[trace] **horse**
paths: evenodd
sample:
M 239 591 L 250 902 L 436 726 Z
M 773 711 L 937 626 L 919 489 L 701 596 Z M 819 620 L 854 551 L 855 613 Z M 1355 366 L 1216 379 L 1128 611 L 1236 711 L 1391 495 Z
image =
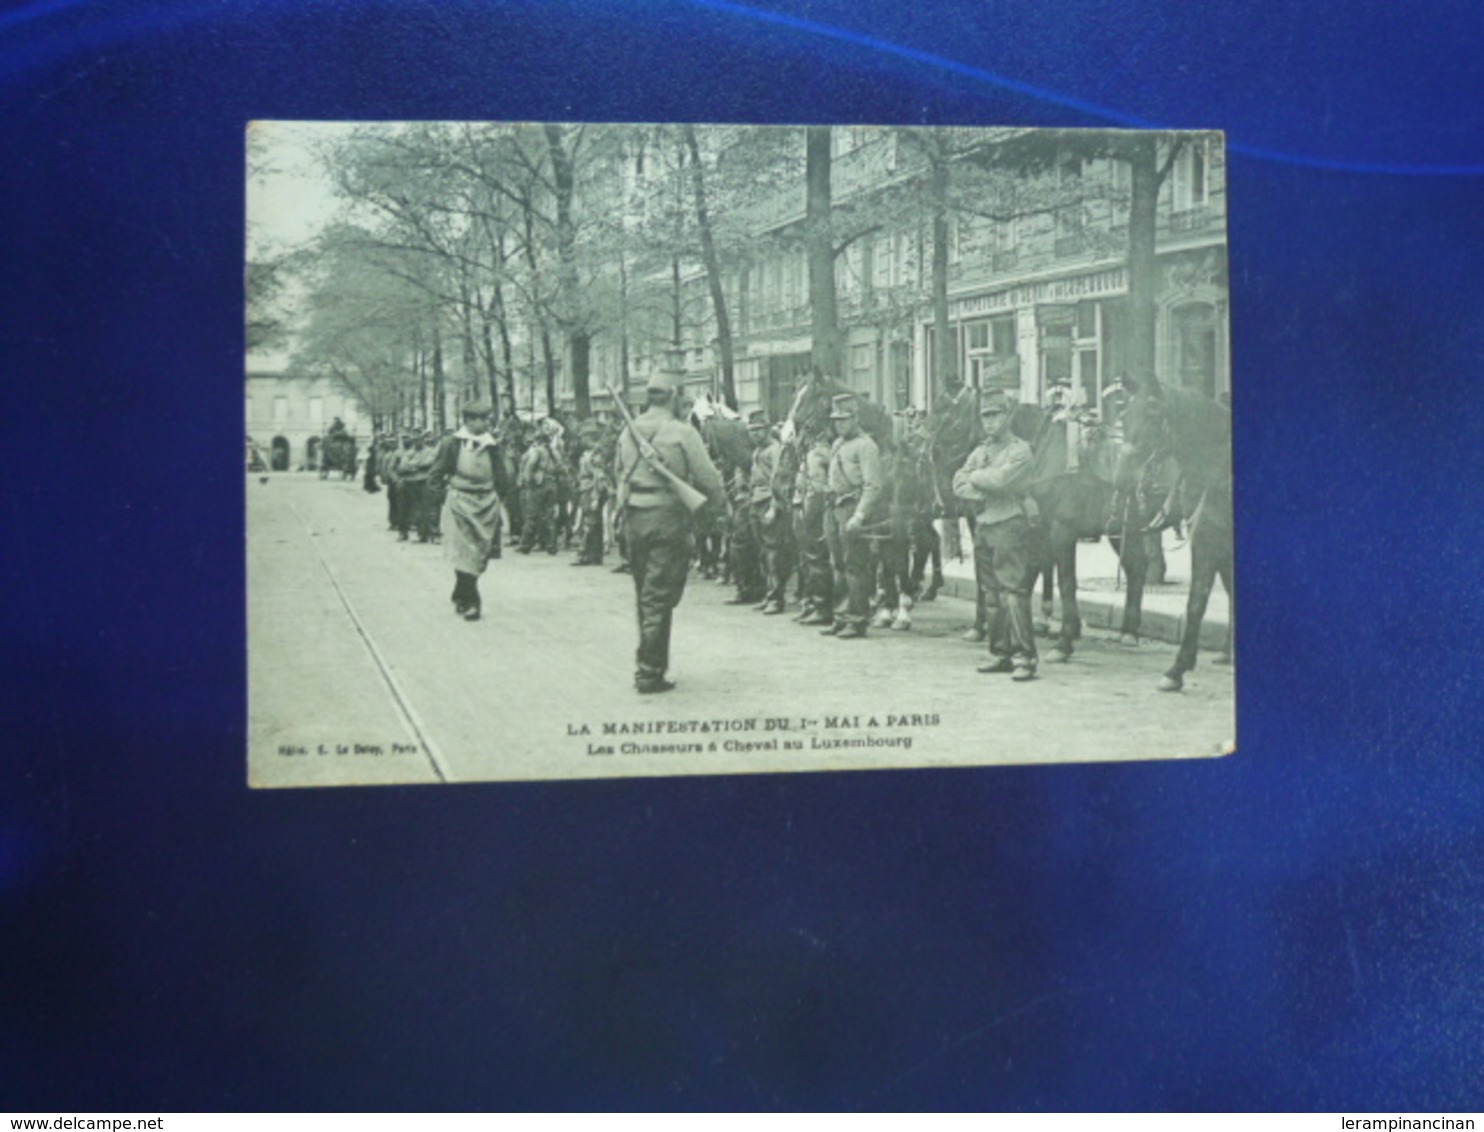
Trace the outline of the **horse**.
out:
M 1026 494 L 1034 505 L 1038 520 L 1038 572 L 1042 578 L 1043 611 L 1050 617 L 1054 581 L 1061 600 L 1061 617 L 1056 639 L 1046 658 L 1053 663 L 1069 660 L 1083 629 L 1077 593 L 1076 559 L 1078 544 L 1107 536 L 1128 582 L 1119 639 L 1128 643 L 1138 640 L 1142 615 L 1142 601 L 1149 568 L 1146 535 L 1163 499 L 1153 503 L 1155 485 L 1168 486 L 1152 465 L 1143 492 L 1120 492 L 1116 489 L 1117 469 L 1123 445 L 1117 432 L 1100 421 L 1085 417 L 1081 424 L 1076 466 L 1069 469 L 1069 429 L 1059 420 L 1031 405 L 1016 410 L 1024 421 L 1031 422 L 1033 457 Z M 1162 517 L 1166 523 L 1178 517 L 1167 508 Z
M 690 423 L 699 431 L 708 452 L 731 492 L 739 477 L 745 478 L 751 468 L 754 446 L 746 425 L 732 409 L 703 392 L 691 406 Z M 725 515 L 704 514 L 696 538 L 700 569 L 703 577 L 728 581 L 737 572 L 732 552 L 732 537 L 736 523 L 743 521 L 735 514 L 729 522 Z M 745 517 L 745 507 L 737 513 Z
M 1167 457 L 1179 468 L 1179 479 L 1166 498 L 1179 504 L 1188 518 L 1187 534 L 1192 558 L 1190 587 L 1183 630 L 1175 661 L 1159 683 L 1160 691 L 1181 691 L 1184 675 L 1196 665 L 1201 626 L 1215 580 L 1219 575 L 1234 610 L 1234 556 L 1230 412 L 1226 407 L 1199 393 L 1162 385 L 1153 374 L 1138 379 L 1124 378 L 1124 388 L 1132 395 L 1122 416 L 1123 448 L 1115 475 L 1121 490 L 1136 491 L 1145 470 Z

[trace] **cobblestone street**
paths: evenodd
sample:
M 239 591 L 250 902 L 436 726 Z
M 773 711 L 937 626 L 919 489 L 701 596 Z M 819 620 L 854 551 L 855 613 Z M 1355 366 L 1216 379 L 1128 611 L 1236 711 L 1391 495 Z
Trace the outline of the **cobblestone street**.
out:
M 632 581 L 605 568 L 573 569 L 570 554 L 505 555 L 483 577 L 484 619 L 468 624 L 450 612 L 451 573 L 438 547 L 398 541 L 387 529 L 385 495 L 366 495 L 358 484 L 290 474 L 247 482 L 250 682 L 250 780 L 257 786 L 432 782 L 1105 760 L 1213 755 L 1229 745 L 1234 734 L 1233 675 L 1205 654 L 1178 696 L 1155 691 L 1174 646 L 1156 642 L 1129 648 L 1092 629 L 1069 664 L 1042 664 L 1039 679 L 1026 685 L 976 673 L 984 648 L 959 639 L 973 617 L 969 602 L 948 596 L 917 607 L 911 631 L 873 630 L 865 641 L 839 641 L 781 618 L 723 604 L 733 591 L 693 575 L 675 619 L 672 658 L 675 692 L 642 698 L 631 689 L 635 634 Z

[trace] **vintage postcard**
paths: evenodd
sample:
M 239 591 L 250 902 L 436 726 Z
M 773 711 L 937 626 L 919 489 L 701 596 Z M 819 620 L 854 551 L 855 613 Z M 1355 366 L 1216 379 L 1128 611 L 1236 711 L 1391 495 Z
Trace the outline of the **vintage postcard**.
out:
M 245 519 L 247 530 L 250 785 L 262 787 L 654 776 L 1206 757 L 1234 750 L 1233 550 L 1225 155 L 1220 133 L 1003 128 L 266 121 L 247 128 Z

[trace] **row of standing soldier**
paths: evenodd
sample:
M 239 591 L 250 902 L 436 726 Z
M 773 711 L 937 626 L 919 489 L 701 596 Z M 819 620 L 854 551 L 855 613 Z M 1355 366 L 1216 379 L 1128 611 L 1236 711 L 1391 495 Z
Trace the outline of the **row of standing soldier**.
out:
M 519 550 L 556 552 L 559 535 L 581 542 L 575 565 L 601 565 L 606 546 L 615 545 L 623 559 L 617 570 L 633 572 L 641 628 L 635 682 L 640 692 L 668 691 L 668 643 L 672 615 L 696 550 L 704 574 L 734 581 L 738 591 L 729 604 L 752 606 L 766 615 L 783 613 L 795 574 L 800 604 L 795 619 L 843 641 L 864 637 L 878 597 L 884 625 L 907 628 L 913 598 L 930 599 L 941 581 L 940 547 L 931 516 L 962 513 L 971 520 L 979 599 L 976 639 L 988 639 L 991 656 L 979 671 L 1034 679 L 1037 663 L 1029 596 L 1043 548 L 1028 490 L 1033 451 L 1010 427 L 1015 408 L 1002 393 L 987 392 L 976 406 L 982 439 L 952 478 L 950 507 L 909 465 L 921 455 L 921 444 L 880 444 L 862 422 L 862 410 L 883 412 L 824 379 L 811 387 L 829 414 L 801 412 L 803 391 L 784 426 L 772 428 L 762 412 L 751 414 L 741 443 L 734 429 L 693 428 L 679 417 L 679 391 L 665 378 L 646 389 L 647 409 L 636 424 L 642 438 L 660 434 L 680 475 L 709 496 L 709 505 L 690 517 L 640 456 L 634 438 L 615 420 L 566 430 L 546 421 L 525 438 L 509 417 L 496 436 L 485 404 L 465 407 L 465 428 L 441 441 L 431 433 L 376 448 L 377 464 L 389 486 L 389 519 L 403 539 L 415 528 L 421 541 L 438 541 L 453 509 L 468 511 L 468 483 L 453 498 L 449 489 L 472 443 L 490 469 L 478 491 L 495 493 L 521 534 Z M 469 525 L 448 553 L 456 560 L 455 611 L 472 621 L 481 615 L 476 581 L 489 558 L 500 556 L 500 506 L 496 504 L 484 522 Z M 970 416 L 976 413 L 972 390 L 958 390 Z M 928 562 L 933 563 L 933 580 L 923 587 Z

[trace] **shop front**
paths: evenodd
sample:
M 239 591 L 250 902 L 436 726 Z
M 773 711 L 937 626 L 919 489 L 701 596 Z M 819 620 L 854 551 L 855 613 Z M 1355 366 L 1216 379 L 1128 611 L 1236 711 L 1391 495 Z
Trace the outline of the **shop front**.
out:
M 1043 404 L 1052 385 L 1066 381 L 1079 402 L 1100 409 L 1104 390 L 1128 367 L 1128 276 L 1121 266 L 1064 278 L 1031 282 L 953 299 L 949 304 L 949 348 L 955 352 L 954 370 L 975 390 L 1001 389 L 1025 403 Z M 1166 254 L 1159 258 L 1156 297 L 1156 370 L 1165 382 L 1221 400 L 1230 394 L 1225 250 L 1218 247 Z M 933 385 L 935 334 L 930 320 L 918 328 L 917 366 L 911 383 L 914 404 L 929 405 L 939 392 Z

